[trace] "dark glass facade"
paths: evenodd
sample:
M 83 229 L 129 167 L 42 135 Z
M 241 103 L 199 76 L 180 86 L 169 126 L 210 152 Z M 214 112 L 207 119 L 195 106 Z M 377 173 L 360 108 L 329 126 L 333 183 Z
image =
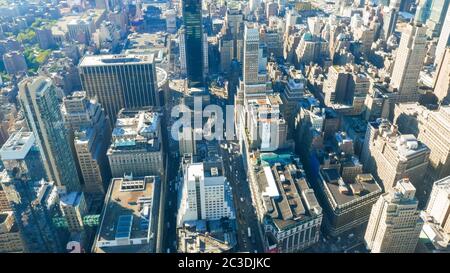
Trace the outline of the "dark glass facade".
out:
M 186 59 L 187 76 L 189 81 L 189 85 L 193 87 L 202 87 L 204 83 L 203 72 L 203 47 L 202 38 L 203 34 L 202 17 L 202 4 L 201 0 L 183 0 L 183 17 L 185 28 L 185 37 Z

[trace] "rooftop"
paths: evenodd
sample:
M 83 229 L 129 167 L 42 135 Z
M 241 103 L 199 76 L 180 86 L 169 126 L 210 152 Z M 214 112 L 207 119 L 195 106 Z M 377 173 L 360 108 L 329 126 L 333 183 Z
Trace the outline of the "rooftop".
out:
M 35 139 L 32 132 L 26 132 L 18 131 L 20 132 L 13 133 L 6 142 L 0 149 L 0 156 L 1 160 L 17 160 L 24 159 L 28 153 L 35 143 Z
M 154 204 L 155 195 L 160 193 L 154 191 L 157 189 L 155 183 L 159 183 L 159 177 L 153 176 L 148 176 L 137 178 L 128 177 L 122 178 L 113 178 L 110 185 L 106 198 L 105 205 L 102 215 L 101 225 L 99 229 L 97 243 L 100 241 L 111 241 L 123 239 L 135 239 L 140 238 L 149 240 L 151 224 L 155 225 L 158 223 L 152 223 L 152 213 L 154 205 L 159 206 L 159 204 Z
M 117 55 L 85 55 L 80 62 L 79 67 L 103 66 L 109 66 L 126 65 L 149 64 L 153 64 L 154 58 L 154 54 L 144 55 L 121 54 Z
M 365 199 L 369 195 L 381 193 L 382 190 L 371 174 L 358 174 L 356 177 L 354 182 L 344 182 L 340 175 L 338 170 L 334 168 L 324 168 L 320 170 L 321 184 L 322 182 L 326 193 L 328 197 L 332 199 L 333 207 L 341 207 L 359 200 Z
M 260 193 L 266 212 L 267 220 L 272 222 L 280 230 L 289 228 L 289 226 L 314 218 L 322 213 L 322 209 L 317 200 L 313 190 L 309 185 L 299 160 L 293 157 L 293 155 L 287 156 L 280 155 L 279 160 L 271 160 L 266 158 L 263 152 L 260 156 L 264 162 L 261 170 L 257 175 L 257 179 Z M 270 153 L 269 157 L 274 157 L 274 153 Z

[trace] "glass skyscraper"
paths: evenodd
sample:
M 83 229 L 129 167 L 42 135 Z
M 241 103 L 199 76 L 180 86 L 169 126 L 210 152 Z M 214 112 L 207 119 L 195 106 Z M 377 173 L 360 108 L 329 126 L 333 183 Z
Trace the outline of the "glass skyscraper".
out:
M 50 78 L 40 76 L 23 80 L 19 85 L 19 100 L 24 110 L 29 128 L 33 131 L 37 143 L 42 156 L 46 173 L 49 180 L 55 182 L 57 186 L 65 186 L 68 191 L 78 191 L 80 188 L 80 182 L 76 167 L 75 159 L 68 141 L 68 132 L 64 125 L 59 103 L 56 92 L 56 88 L 53 84 Z
M 183 16 L 185 31 L 186 66 L 189 85 L 193 87 L 202 87 L 204 84 L 204 79 L 203 62 L 204 58 L 203 54 L 203 43 L 202 6 L 202 0 L 182 0 L 183 10 Z

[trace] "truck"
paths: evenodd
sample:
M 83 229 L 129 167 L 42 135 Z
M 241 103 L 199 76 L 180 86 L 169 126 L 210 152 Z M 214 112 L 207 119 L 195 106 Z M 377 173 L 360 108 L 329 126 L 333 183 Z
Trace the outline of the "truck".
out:
M 250 239 L 251 235 L 251 229 L 252 228 L 248 227 L 248 236 Z

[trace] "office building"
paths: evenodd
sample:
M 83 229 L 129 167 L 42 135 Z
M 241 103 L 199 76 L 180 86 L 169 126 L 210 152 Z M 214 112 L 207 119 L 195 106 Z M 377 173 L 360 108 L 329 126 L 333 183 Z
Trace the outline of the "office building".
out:
M 15 222 L 13 214 L 11 211 L 0 211 L 0 253 L 12 253 L 23 252 L 23 243 L 21 238 L 20 233 Z
M 419 132 L 418 139 L 430 149 L 429 161 L 430 161 L 427 173 L 427 180 L 435 181 L 450 175 L 450 140 L 448 136 L 450 135 L 450 106 L 442 106 L 436 111 L 429 111 L 427 115 L 419 116 Z
M 446 19 L 447 12 L 449 8 L 450 1 L 446 0 L 433 0 L 428 20 L 426 21 L 427 31 L 427 35 L 430 37 L 439 37 L 440 34 L 445 20 L 448 20 L 448 16 Z
M 63 98 L 63 104 L 61 109 L 66 126 L 71 130 L 71 137 L 77 158 L 78 167 L 80 171 L 83 182 L 83 192 L 103 195 L 106 191 L 105 186 L 111 177 L 109 164 L 106 153 L 110 143 L 111 128 L 109 121 L 100 105 L 94 100 L 90 100 L 86 98 L 86 92 L 78 91 Z
M 20 172 L 20 173 L 25 175 L 30 179 L 35 180 L 39 180 L 46 177 L 44 165 L 33 133 L 21 130 L 12 134 L 1 148 L 0 151 L 0 159 L 2 162 L 5 169 L 12 172 L 16 167 Z
M 113 130 L 111 144 L 107 152 L 107 154 L 111 170 L 112 177 L 121 177 L 125 174 L 131 173 L 138 177 L 150 175 L 161 175 L 163 172 L 164 161 L 161 125 L 162 114 L 149 108 L 142 108 L 133 110 L 123 109 L 118 114 L 115 128 Z
M 387 41 L 388 39 L 395 31 L 398 15 L 398 10 L 392 8 L 386 7 L 384 7 L 383 12 L 383 26 L 382 33 L 385 40 Z
M 184 37 L 186 57 L 186 64 L 187 76 L 190 86 L 196 87 L 200 87 L 204 85 L 204 54 L 208 54 L 204 50 L 204 39 L 202 19 L 202 1 L 198 0 L 183 0 L 181 4 L 182 6 L 182 15 L 185 29 L 184 33 Z
M 438 42 L 436 47 L 435 58 L 435 65 L 437 65 L 440 61 L 443 55 L 446 48 L 450 46 L 450 7 L 447 11 L 446 18 L 443 24 L 442 30 L 440 35 L 439 36 Z
M 36 181 L 16 179 L 10 175 L 7 171 L 3 171 L 0 175 L 0 181 L 9 201 L 13 215 L 22 239 L 24 252 L 35 253 L 58 253 L 63 251 L 64 247 L 62 243 L 64 238 L 63 234 L 54 226 L 52 219 L 59 216 L 59 200 L 57 188 L 53 182 L 48 182 L 44 180 Z
M 123 108 L 133 108 L 149 106 L 159 106 L 159 101 L 157 85 L 156 70 L 154 62 L 154 55 L 97 55 L 93 56 L 85 56 L 79 63 L 80 76 L 83 90 L 87 92 L 87 95 L 90 99 L 96 97 L 99 103 L 101 104 L 109 118 L 112 126 L 114 125 L 118 112 Z
M 450 103 L 450 47 L 447 47 L 441 56 L 440 60 L 437 64 L 435 75 L 433 83 L 433 91 L 436 96 L 440 102 L 446 104 Z M 450 24 L 449 27 L 450 29 Z
M 249 98 L 245 106 L 246 120 L 241 124 L 245 127 L 240 129 L 245 133 L 244 137 L 247 138 L 249 150 L 258 149 L 262 151 L 274 151 L 283 148 L 287 143 L 287 134 L 288 130 L 286 121 L 282 115 L 280 110 L 282 102 L 279 94 L 272 94 L 274 95 L 269 95 L 259 98 Z
M 26 62 L 24 55 L 21 52 L 17 51 L 10 51 L 12 52 L 5 53 L 3 56 L 3 61 L 4 67 L 7 73 L 11 75 L 14 75 L 20 73 L 26 73 L 28 68 Z
M 397 90 L 397 102 L 417 102 L 419 97 L 418 88 L 418 84 L 419 74 L 422 68 L 426 53 L 426 44 L 427 40 L 426 33 L 426 27 L 420 24 L 413 23 L 409 23 L 403 33 L 402 32 L 400 43 L 396 54 L 391 81 L 391 87 Z
M 152 253 L 156 252 L 156 245 L 159 237 L 158 232 L 158 221 L 160 209 L 160 194 L 161 182 L 158 176 L 135 177 L 127 175 L 120 178 L 113 178 L 111 182 L 106 196 L 104 208 L 101 217 L 101 221 L 95 239 L 92 252 L 99 253 Z
M 397 182 L 395 186 L 382 195 L 375 204 L 372 209 L 367 229 L 364 237 L 366 246 L 372 253 L 414 253 L 423 224 L 423 222 L 419 216 L 418 201 L 415 197 L 416 189 L 406 178 Z
M 249 174 L 249 182 L 253 200 L 259 222 L 262 226 L 265 251 L 268 252 L 289 253 L 301 251 L 313 245 L 319 241 L 319 237 L 323 214 L 322 209 L 316 198 L 315 192 L 311 187 L 299 159 L 292 154 L 264 153 L 258 154 L 254 153 L 250 159 Z
M 372 207 L 382 193 L 382 190 L 371 174 L 364 174 L 360 173 L 356 175 L 354 179 L 345 179 L 345 174 L 341 177 L 337 168 L 322 168 L 319 173 L 319 179 L 318 181 L 320 190 L 319 194 L 324 204 L 324 212 L 325 216 L 324 223 L 325 228 L 330 236 L 337 236 L 347 231 L 360 227 L 368 222 Z
M 434 183 L 426 209 L 421 214 L 424 224 L 418 246 L 416 252 L 450 252 L 450 217 L 449 219 L 450 211 L 450 175 Z
M 83 218 L 87 213 L 87 206 L 85 198 L 83 192 L 72 192 L 60 195 L 60 201 L 59 205 L 63 216 L 66 220 L 68 227 L 69 232 L 82 232 L 84 229 Z
M 413 135 L 399 133 L 396 127 L 386 120 L 380 119 L 374 122 L 370 122 L 367 129 L 362 151 L 361 158 L 363 164 L 366 171 L 370 172 L 381 184 L 385 192 L 394 187 L 395 183 L 401 179 L 408 178 L 417 190 L 417 197 L 423 206 L 426 201 L 426 195 L 424 191 L 427 187 L 424 179 L 429 164 L 430 150 L 427 146 Z
M 56 88 L 50 79 L 45 77 L 40 76 L 23 80 L 19 85 L 19 100 L 24 110 L 28 126 L 33 132 L 43 160 L 48 179 L 55 182 L 58 187 L 65 186 L 68 191 L 76 191 L 80 189 L 80 183 L 76 166 L 76 160 L 71 149 L 68 132 L 64 125 L 63 118 L 61 113 L 57 95 Z
M 218 161 L 212 162 L 195 163 L 191 162 L 183 165 L 183 179 L 181 183 L 178 198 L 177 227 L 182 227 L 186 221 L 207 220 L 217 220 L 224 218 L 235 219 L 235 214 L 231 191 L 229 187 L 229 183 L 224 175 L 222 162 Z

